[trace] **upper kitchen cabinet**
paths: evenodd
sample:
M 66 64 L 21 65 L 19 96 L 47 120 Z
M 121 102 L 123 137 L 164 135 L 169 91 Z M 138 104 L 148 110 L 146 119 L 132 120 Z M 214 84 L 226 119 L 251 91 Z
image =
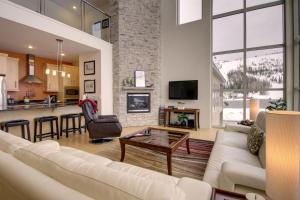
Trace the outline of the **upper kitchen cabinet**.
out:
M 9 55 L 0 53 L 0 74 L 4 74 L 6 75 L 6 79 L 7 91 L 19 91 L 19 59 L 11 57 L 9 57 L 7 56 Z
M 19 91 L 19 59 L 10 57 L 7 57 L 7 65 L 6 75 L 7 91 Z
M 8 56 L 9 55 L 5 54 L 0 53 L 0 74 L 4 74 L 6 75 L 7 64 L 7 60 Z
M 46 69 L 49 69 L 50 72 L 51 73 L 46 75 L 46 92 L 59 92 L 59 78 L 58 67 L 56 65 L 50 64 L 46 64 Z
M 63 80 L 63 85 L 66 86 L 79 87 L 79 67 L 75 66 L 65 65 L 63 65 L 63 69 L 66 73 L 66 74 L 70 74 L 70 77 L 66 76 Z

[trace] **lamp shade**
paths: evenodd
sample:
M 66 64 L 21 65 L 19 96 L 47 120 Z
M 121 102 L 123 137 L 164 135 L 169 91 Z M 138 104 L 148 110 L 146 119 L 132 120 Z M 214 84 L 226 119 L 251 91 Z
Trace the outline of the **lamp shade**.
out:
M 259 112 L 260 108 L 260 103 L 258 99 L 251 98 L 250 101 L 250 120 L 255 120 Z
M 300 156 L 300 112 L 278 111 L 266 113 L 266 192 L 269 198 L 273 200 L 300 200 L 300 174 L 299 170 Z

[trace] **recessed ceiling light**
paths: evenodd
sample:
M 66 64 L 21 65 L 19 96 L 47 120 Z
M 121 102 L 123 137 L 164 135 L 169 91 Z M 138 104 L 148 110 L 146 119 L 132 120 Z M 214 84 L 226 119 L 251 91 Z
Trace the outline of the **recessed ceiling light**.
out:
M 78 8 L 74 5 L 72 8 L 75 10 Z
M 61 53 L 61 56 L 65 56 L 65 54 L 63 53 Z
M 33 46 L 32 45 L 28 45 L 28 49 L 33 49 Z

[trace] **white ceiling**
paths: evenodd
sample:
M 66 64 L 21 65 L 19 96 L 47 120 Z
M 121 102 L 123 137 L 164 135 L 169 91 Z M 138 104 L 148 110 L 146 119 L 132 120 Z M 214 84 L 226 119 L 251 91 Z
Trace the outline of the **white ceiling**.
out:
M 33 54 L 36 56 L 53 59 L 56 59 L 57 45 L 56 39 L 59 38 L 54 35 L 29 27 L 13 22 L 0 18 L 0 50 L 4 50 L 14 52 L 28 54 Z M 63 52 L 66 54 L 63 58 L 64 61 L 73 62 L 77 61 L 80 54 L 95 51 L 95 49 L 63 38 L 58 39 L 63 39 Z M 32 45 L 34 49 L 28 49 L 28 45 Z

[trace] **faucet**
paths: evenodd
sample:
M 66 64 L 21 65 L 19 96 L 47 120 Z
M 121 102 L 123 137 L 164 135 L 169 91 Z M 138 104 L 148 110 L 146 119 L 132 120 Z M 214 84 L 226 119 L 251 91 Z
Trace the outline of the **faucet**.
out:
M 50 108 L 51 105 L 51 101 L 54 100 L 52 99 L 56 97 L 54 96 L 51 97 L 49 94 L 48 99 L 48 105 Z

